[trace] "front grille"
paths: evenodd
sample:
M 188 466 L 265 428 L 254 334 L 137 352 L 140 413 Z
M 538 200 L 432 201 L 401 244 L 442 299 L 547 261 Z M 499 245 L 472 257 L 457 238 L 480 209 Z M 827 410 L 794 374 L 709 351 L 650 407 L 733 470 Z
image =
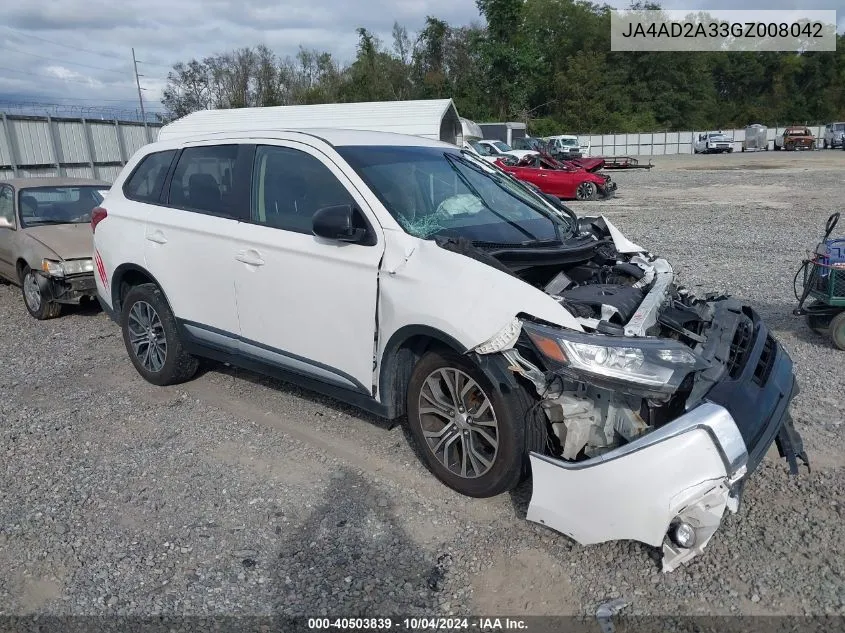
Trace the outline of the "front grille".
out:
M 758 386 L 764 386 L 768 380 L 775 362 L 776 352 L 776 345 L 774 340 L 771 336 L 767 336 L 763 348 L 761 355 L 759 359 L 754 373 L 753 380 Z
M 751 349 L 754 337 L 754 330 L 753 325 L 750 319 L 744 319 L 739 324 L 735 333 L 730 347 L 727 365 L 729 376 L 734 379 L 738 378 L 741 374 L 746 362 Z

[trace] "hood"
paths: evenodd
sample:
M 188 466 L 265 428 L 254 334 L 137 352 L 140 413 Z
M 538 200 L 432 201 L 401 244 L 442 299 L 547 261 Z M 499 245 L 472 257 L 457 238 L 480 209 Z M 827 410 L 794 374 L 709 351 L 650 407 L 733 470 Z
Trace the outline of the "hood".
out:
M 62 259 L 93 258 L 93 239 L 90 224 L 86 223 L 51 225 L 30 227 L 23 230 L 24 234 L 50 250 Z

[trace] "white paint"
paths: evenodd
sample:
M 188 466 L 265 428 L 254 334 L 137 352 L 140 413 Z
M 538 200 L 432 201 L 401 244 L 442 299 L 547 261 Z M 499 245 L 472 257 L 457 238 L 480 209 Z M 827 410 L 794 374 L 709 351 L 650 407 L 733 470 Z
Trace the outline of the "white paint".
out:
M 314 130 L 324 128 L 376 131 L 405 134 L 437 140 L 450 141 L 452 137 L 461 136 L 461 125 L 456 108 L 451 99 L 423 100 L 345 103 L 208 110 L 194 112 L 163 127 L 159 134 L 158 140 L 169 140 L 221 132 L 237 132 L 263 130 Z
M 532 454 L 533 491 L 527 518 L 563 533 L 584 545 L 623 539 L 635 540 L 655 546 L 660 546 L 673 518 L 699 496 L 719 485 L 727 476 L 724 463 L 708 432 L 702 429 L 694 429 L 632 453 L 584 468 L 575 468 L 570 464 Z
M 605 215 L 601 216 L 605 223 L 612 238 L 617 251 L 621 253 L 642 253 L 647 252 L 643 248 L 627 239 L 621 231 L 614 225 L 610 221 Z

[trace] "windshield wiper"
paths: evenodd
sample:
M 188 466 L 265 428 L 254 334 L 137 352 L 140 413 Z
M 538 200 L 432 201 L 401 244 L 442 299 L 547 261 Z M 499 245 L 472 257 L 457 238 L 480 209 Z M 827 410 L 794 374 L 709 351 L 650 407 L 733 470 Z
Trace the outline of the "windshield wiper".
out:
M 25 223 L 27 226 L 36 225 L 34 224 L 43 225 L 70 224 L 83 223 L 85 222 L 76 222 L 69 220 L 61 220 L 39 219 L 34 220 L 27 220 Z

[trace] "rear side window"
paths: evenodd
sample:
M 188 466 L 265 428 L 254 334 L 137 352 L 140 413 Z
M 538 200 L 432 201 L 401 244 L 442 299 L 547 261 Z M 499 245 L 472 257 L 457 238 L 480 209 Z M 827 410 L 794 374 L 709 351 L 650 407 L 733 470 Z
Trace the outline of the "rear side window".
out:
M 0 185 L 0 227 L 15 227 L 15 218 L 14 209 L 12 187 Z
M 235 144 L 184 148 L 175 168 L 169 191 L 168 205 L 209 214 L 230 217 L 235 216 L 233 196 L 233 178 L 239 146 Z
M 170 150 L 150 154 L 144 158 L 127 181 L 123 189 L 125 196 L 130 199 L 154 204 L 159 202 L 161 191 L 165 181 L 167 173 L 176 151 Z

